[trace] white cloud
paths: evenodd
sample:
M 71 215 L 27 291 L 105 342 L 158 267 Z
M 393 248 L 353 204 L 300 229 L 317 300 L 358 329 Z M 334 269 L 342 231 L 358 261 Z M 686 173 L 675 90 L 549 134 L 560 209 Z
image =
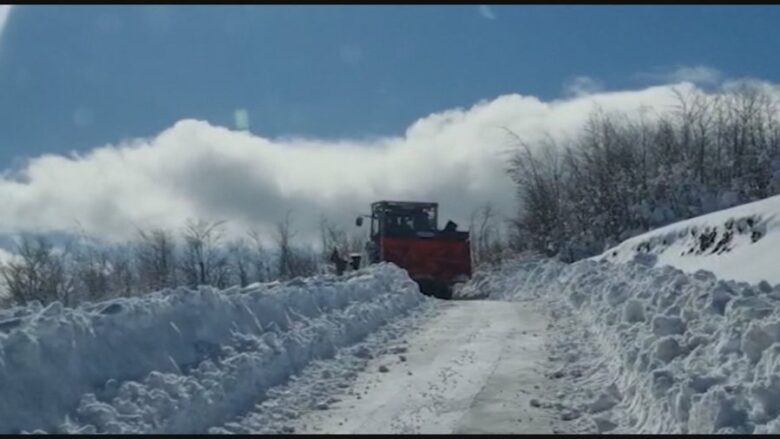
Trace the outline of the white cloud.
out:
M 478 9 L 479 13 L 483 18 L 491 20 L 495 20 L 497 17 L 491 7 L 487 5 L 480 5 Z
M 413 123 L 403 136 L 362 141 L 353 140 L 331 141 L 312 139 L 270 139 L 193 120 L 183 120 L 153 138 L 100 147 L 80 156 L 68 157 L 49 155 L 34 158 L 17 174 L 0 176 L 0 233 L 69 230 L 77 221 L 90 233 L 109 238 L 126 238 L 140 226 L 180 227 L 187 218 L 226 219 L 238 230 L 251 225 L 270 234 L 288 208 L 292 208 L 300 238 L 315 238 L 319 213 L 325 213 L 331 220 L 351 230 L 355 215 L 366 212 L 370 202 L 383 199 L 439 201 L 442 224 L 451 218 L 465 228 L 472 209 L 491 201 L 503 215 L 513 215 L 516 210 L 515 188 L 505 172 L 510 139 L 501 127 L 508 127 L 528 141 L 546 134 L 566 135 L 580 128 L 596 103 L 605 110 L 637 111 L 640 106 L 662 109 L 673 104 L 674 97 L 667 85 L 634 91 L 600 93 L 546 103 L 532 96 L 507 95 L 463 109 L 453 109 L 430 115 Z
M 3 31 L 6 23 L 10 14 L 12 5 L 0 5 L 0 42 L 2 39 Z
M 593 78 L 582 75 L 571 78 L 564 83 L 564 92 L 566 96 L 571 96 L 578 97 L 590 95 L 603 90 L 603 84 L 599 81 Z
M 660 69 L 654 72 L 644 73 L 637 74 L 637 78 L 654 82 L 673 83 L 689 82 L 694 84 L 703 85 L 714 85 L 720 82 L 723 78 L 723 74 L 718 70 L 714 68 L 705 66 L 678 66 L 671 69 Z

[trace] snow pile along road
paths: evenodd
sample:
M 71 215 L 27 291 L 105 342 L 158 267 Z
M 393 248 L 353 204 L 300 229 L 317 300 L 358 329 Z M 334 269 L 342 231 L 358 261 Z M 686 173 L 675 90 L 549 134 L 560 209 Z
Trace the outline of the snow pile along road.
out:
M 269 388 L 281 384 L 316 359 L 333 357 L 337 349 L 357 343 L 371 332 L 430 299 L 422 295 L 404 271 L 391 264 L 382 264 L 341 277 L 325 276 L 218 291 L 213 289 L 163 291 L 136 298 L 118 299 L 69 310 L 55 303 L 43 309 L 35 306 L 5 310 L 0 315 L 0 432 L 7 433 L 36 430 L 65 432 L 202 433 L 252 408 Z
M 561 416 L 557 431 L 575 431 L 641 433 L 780 433 L 780 286 L 771 287 L 766 281 L 756 285 L 719 280 L 710 272 L 700 271 L 690 275 L 672 267 L 652 268 L 653 256 L 639 255 L 636 261 L 623 264 L 583 261 L 568 265 L 552 261 L 514 262 L 481 279 L 472 288 L 490 294 L 491 299 L 545 301 L 555 323 L 548 327 L 552 359 L 561 365 L 549 375 L 562 383 L 559 388 L 569 389 L 568 394 L 562 392 L 536 404 L 560 408 Z M 598 351 L 594 353 L 578 347 L 591 345 Z
M 720 278 L 751 282 L 767 281 L 780 284 L 780 271 L 777 267 L 776 258 L 777 250 L 780 245 L 780 195 L 676 223 L 629 239 L 593 259 L 614 262 L 629 262 L 639 253 L 656 255 L 660 265 L 670 265 L 690 273 L 701 269 L 712 271 Z

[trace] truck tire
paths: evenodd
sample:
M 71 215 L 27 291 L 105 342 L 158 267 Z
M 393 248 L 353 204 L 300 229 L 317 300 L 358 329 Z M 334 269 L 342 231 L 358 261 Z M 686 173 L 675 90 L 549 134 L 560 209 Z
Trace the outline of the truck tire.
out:
M 449 300 L 452 298 L 452 290 L 447 284 L 430 279 L 415 279 L 421 292 L 426 295 L 435 297 L 440 299 Z

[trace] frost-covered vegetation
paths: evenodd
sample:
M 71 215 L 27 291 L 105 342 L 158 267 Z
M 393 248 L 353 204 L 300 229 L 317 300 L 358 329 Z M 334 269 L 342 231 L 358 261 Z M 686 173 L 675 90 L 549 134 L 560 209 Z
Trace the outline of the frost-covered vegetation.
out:
M 36 301 L 44 306 L 56 300 L 66 306 L 118 297 L 130 297 L 182 286 L 192 288 L 202 285 L 224 288 L 235 285 L 243 287 L 252 283 L 291 279 L 332 272 L 334 268 L 330 258 L 334 247 L 344 259 L 350 253 L 362 253 L 366 237 L 360 229 L 351 233 L 324 217 L 320 218 L 320 239 L 316 246 L 298 237 L 292 216 L 288 213 L 278 224 L 270 242 L 254 229 L 242 236 L 226 238 L 226 222 L 189 221 L 179 230 L 152 229 L 138 230 L 131 241 L 112 244 L 89 236 L 82 232 L 68 234 L 57 242 L 44 235 L 24 235 L 19 237 L 11 252 L 0 260 L 0 305 L 24 305 Z M 475 267 L 494 264 L 511 255 L 503 225 L 491 205 L 487 204 L 473 211 L 468 228 L 471 233 L 471 249 Z
M 517 184 L 521 207 L 516 224 L 518 242 L 532 249 L 570 261 L 596 255 L 623 240 L 666 224 L 771 196 L 780 192 L 780 116 L 777 93 L 771 89 L 746 82 L 710 94 L 697 90 L 677 93 L 678 106 L 659 113 L 640 111 L 636 114 L 609 114 L 596 110 L 580 133 L 569 139 L 547 139 L 535 144 L 525 143 L 517 132 L 518 147 L 511 162 L 510 174 Z
M 0 262 L 0 298 L 8 305 L 24 305 L 36 301 L 44 305 L 57 301 L 67 306 L 117 297 L 129 297 L 182 286 L 192 288 L 202 285 L 224 288 L 235 285 L 244 287 L 252 283 L 287 279 L 324 273 L 329 270 L 328 254 L 335 246 L 342 254 L 362 248 L 360 237 L 349 235 L 322 217 L 321 224 L 321 249 L 297 239 L 290 213 L 279 223 L 270 244 L 254 229 L 241 236 L 227 239 L 224 222 L 189 221 L 178 231 L 159 229 L 137 230 L 134 240 L 111 244 L 80 233 L 70 233 L 58 242 L 44 235 L 25 235 L 19 237 L 10 255 Z

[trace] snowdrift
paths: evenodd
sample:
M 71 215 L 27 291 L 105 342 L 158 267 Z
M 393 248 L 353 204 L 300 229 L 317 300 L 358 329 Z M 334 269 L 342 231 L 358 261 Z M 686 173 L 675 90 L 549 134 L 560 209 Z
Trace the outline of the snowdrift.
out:
M 710 272 L 699 271 L 691 275 L 672 267 L 650 268 L 641 254 L 634 263 L 615 264 L 587 260 L 568 265 L 553 261 L 514 262 L 476 280 L 473 289 L 489 293 L 491 299 L 548 301 L 546 308 L 555 316 L 567 307 L 580 329 L 570 332 L 576 338 L 569 345 L 583 344 L 591 337 L 597 341 L 599 359 L 569 354 L 567 364 L 554 378 L 562 377 L 566 370 L 608 370 L 607 381 L 583 377 L 569 391 L 590 396 L 590 400 L 580 404 L 574 395 L 567 395 L 573 413 L 566 416 L 610 424 L 610 431 L 634 433 L 780 433 L 780 287 L 764 282 L 753 284 L 719 280 Z
M 622 263 L 632 260 L 637 253 L 656 255 L 659 264 L 670 265 L 690 273 L 703 269 L 714 273 L 721 278 L 752 282 L 768 281 L 772 283 L 780 283 L 780 273 L 776 261 L 780 245 L 780 195 L 676 223 L 629 239 L 593 259 Z
M 282 383 L 313 360 L 333 356 L 337 348 L 352 345 L 382 325 L 428 300 L 404 271 L 391 264 L 382 264 L 339 278 L 325 276 L 218 291 L 210 288 L 163 291 L 136 298 L 118 299 L 68 310 L 56 303 L 44 308 L 34 306 L 1 311 L 0 319 L 0 433 L 38 430 L 66 432 L 200 433 L 253 406 L 269 388 Z

